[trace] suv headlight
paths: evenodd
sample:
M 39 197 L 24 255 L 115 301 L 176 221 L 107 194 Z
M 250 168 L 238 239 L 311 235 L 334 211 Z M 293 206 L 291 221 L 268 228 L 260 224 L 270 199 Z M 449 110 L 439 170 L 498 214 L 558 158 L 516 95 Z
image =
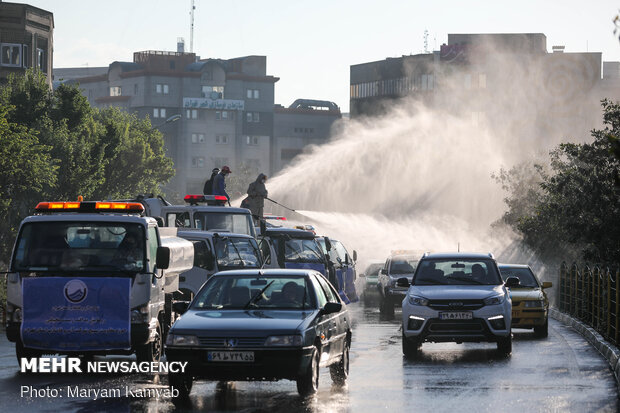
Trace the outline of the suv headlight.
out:
M 525 308 L 539 308 L 544 306 L 544 301 L 542 300 L 529 300 L 524 303 Z
M 411 305 L 414 305 L 427 306 L 429 302 L 426 298 L 419 296 L 412 295 L 408 297 L 408 300 Z
M 166 341 L 166 345 L 175 346 L 199 346 L 199 341 L 197 337 L 192 335 L 188 335 L 168 334 Z
M 504 303 L 505 299 L 505 295 L 503 294 L 501 295 L 500 295 L 489 297 L 483 300 L 484 304 L 487 305 L 498 305 Z
M 265 346 L 302 346 L 302 339 L 301 335 L 286 335 L 284 336 L 271 336 L 266 339 Z

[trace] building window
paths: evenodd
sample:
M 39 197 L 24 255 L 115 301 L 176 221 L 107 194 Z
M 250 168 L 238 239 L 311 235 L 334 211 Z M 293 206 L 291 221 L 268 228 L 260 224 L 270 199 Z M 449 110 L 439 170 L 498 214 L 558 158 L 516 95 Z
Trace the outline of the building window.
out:
M 198 113 L 197 109 L 187 109 L 186 112 L 186 118 L 189 119 L 197 119 L 198 115 Z
M 42 71 L 47 74 L 47 58 L 46 53 L 44 49 L 37 48 L 37 67 Z
M 216 111 L 215 114 L 215 119 L 218 120 L 234 120 L 234 112 L 230 111 Z
M 30 64 L 29 47 L 28 45 L 23 45 L 23 51 L 22 62 L 22 66 L 26 68 L 26 67 L 30 67 L 29 62 Z
M 256 146 L 259 144 L 259 138 L 256 136 L 247 136 L 247 145 Z
M 252 122 L 256 123 L 260 122 L 260 119 L 259 112 L 246 112 L 246 121 L 248 122 Z
M 192 139 L 192 143 L 196 144 L 199 143 L 204 143 L 205 141 L 205 135 L 201 133 L 192 133 L 191 137 Z
M 153 111 L 153 117 L 156 118 L 165 118 L 166 116 L 166 109 L 164 108 L 154 108 Z
M 228 136 L 226 135 L 216 135 L 215 139 L 215 143 L 218 144 L 228 144 Z
M 21 44 L 16 44 L 2 43 L 0 48 L 1 52 L 1 63 L 3 66 L 20 67 L 22 66 L 21 55 Z
M 224 97 L 224 87 L 222 86 L 202 86 L 202 97 L 204 97 L 212 99 L 223 99 Z
M 108 89 L 110 89 L 110 96 L 121 96 L 122 94 L 121 87 L 119 86 L 112 86 Z
M 259 99 L 260 93 L 258 89 L 247 89 L 246 91 L 246 95 L 247 99 Z
M 158 94 L 162 94 L 166 95 L 169 94 L 169 85 L 167 84 L 156 84 L 156 93 Z
M 204 168 L 204 157 L 192 157 L 192 167 L 197 168 Z

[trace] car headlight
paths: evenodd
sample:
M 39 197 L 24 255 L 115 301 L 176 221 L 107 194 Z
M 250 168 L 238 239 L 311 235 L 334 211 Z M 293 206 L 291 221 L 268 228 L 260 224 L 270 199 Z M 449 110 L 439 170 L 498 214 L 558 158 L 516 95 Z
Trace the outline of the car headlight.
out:
M 302 339 L 301 335 L 285 335 L 283 336 L 271 336 L 266 339 L 265 346 L 302 346 Z
M 166 342 L 166 345 L 173 346 L 199 346 L 199 341 L 197 337 L 192 335 L 188 335 L 168 334 Z
M 501 295 L 500 295 L 489 297 L 485 299 L 483 301 L 485 305 L 495 305 L 502 304 L 505 300 L 505 295 L 503 294 Z
M 134 323 L 148 323 L 149 319 L 149 309 L 148 305 L 144 305 L 142 306 L 137 308 L 131 311 L 131 322 Z
M 544 301 L 542 300 L 529 300 L 524 302 L 526 303 L 524 304 L 525 308 L 539 308 L 544 306 Z
M 429 302 L 427 298 L 412 295 L 408 297 L 408 300 L 411 305 L 414 305 L 427 306 Z

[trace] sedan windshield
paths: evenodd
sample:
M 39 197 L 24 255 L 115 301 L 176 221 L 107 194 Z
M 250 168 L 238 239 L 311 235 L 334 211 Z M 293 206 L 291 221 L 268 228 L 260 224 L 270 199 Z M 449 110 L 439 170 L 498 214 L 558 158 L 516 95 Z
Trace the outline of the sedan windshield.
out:
M 391 262 L 390 269 L 389 273 L 394 275 L 401 274 L 413 274 L 417 265 L 418 260 L 414 259 L 394 258 Z
M 322 263 L 323 263 L 323 255 L 321 254 L 320 247 L 314 239 L 300 239 L 292 238 L 274 237 L 274 245 L 279 255 L 282 251 L 280 245 L 284 242 L 284 262 Z
M 250 214 L 233 213 L 223 212 L 194 212 L 195 227 L 199 229 L 215 232 L 227 232 L 255 236 L 255 233 L 252 219 Z
M 413 281 L 413 285 L 498 285 L 502 283 L 500 276 L 497 274 L 496 267 L 492 260 L 468 259 L 440 259 L 436 260 L 425 260 L 421 261 Z
M 316 309 L 314 295 L 306 278 L 302 276 L 273 276 L 237 275 L 235 276 L 218 276 L 211 278 L 199 292 L 192 305 L 192 309 Z
M 137 224 L 97 222 L 41 222 L 24 225 L 18 239 L 13 263 L 13 271 L 89 272 L 96 271 L 139 271 L 145 268 L 145 240 L 143 227 Z
M 507 268 L 503 267 L 505 268 L 500 268 L 500 272 L 503 280 L 505 281 L 507 278 L 512 276 L 519 278 L 520 282 L 519 287 L 532 288 L 536 288 L 539 286 L 537 281 L 534 275 L 529 268 Z

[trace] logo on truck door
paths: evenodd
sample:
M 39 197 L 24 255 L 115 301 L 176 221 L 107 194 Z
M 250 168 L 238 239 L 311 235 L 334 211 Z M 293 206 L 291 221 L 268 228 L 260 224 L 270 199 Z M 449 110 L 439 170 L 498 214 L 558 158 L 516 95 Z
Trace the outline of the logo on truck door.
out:
M 88 291 L 86 284 L 80 280 L 75 279 L 66 283 L 64 287 L 64 294 L 66 299 L 70 302 L 76 304 L 82 302 L 86 298 Z

